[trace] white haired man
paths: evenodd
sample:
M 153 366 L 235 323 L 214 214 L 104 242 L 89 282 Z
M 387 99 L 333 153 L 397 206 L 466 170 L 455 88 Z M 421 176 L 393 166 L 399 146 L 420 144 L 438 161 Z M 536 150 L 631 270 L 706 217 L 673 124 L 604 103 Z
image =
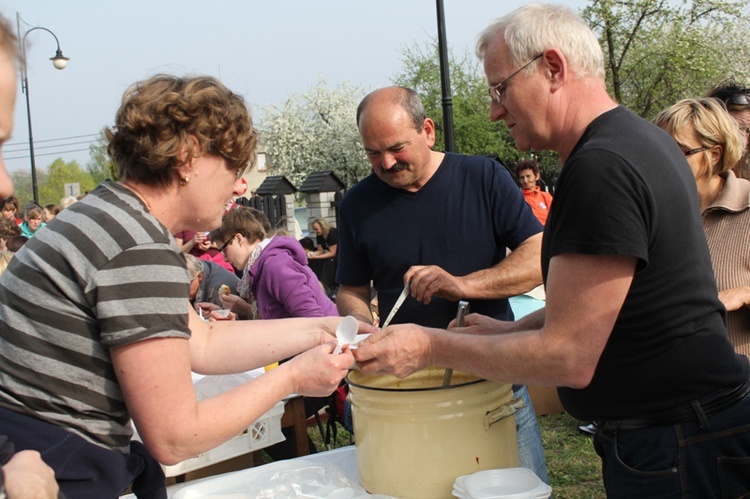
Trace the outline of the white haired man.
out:
M 542 244 L 542 264 L 548 306 L 512 324 L 473 313 L 466 317 L 467 327 L 450 332 L 411 325 L 392 326 L 370 338 L 354 352 L 363 372 L 393 372 L 400 377 L 428 365 L 456 368 L 485 377 L 521 383 L 557 386 L 563 406 L 574 417 L 599 423 L 594 444 L 603 461 L 604 484 L 609 497 L 736 497 L 750 489 L 750 411 L 748 358 L 735 354 L 727 338 L 724 307 L 718 299 L 708 250 L 701 226 L 695 181 L 679 147 L 666 133 L 620 106 L 606 92 L 602 53 L 596 37 L 579 16 L 563 7 L 531 3 L 494 22 L 480 35 L 477 52 L 483 62 L 492 100 L 490 119 L 505 121 L 519 149 L 556 150 L 563 164 Z

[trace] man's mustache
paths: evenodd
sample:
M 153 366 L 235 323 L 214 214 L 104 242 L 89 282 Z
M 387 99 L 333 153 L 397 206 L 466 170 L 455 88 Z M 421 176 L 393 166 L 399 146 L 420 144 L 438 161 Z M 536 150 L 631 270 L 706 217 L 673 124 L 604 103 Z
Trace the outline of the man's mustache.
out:
M 386 170 L 384 170 L 388 173 L 397 173 L 401 171 L 408 170 L 409 166 L 409 165 L 405 163 L 397 162 L 397 163 L 393 165 L 390 169 Z

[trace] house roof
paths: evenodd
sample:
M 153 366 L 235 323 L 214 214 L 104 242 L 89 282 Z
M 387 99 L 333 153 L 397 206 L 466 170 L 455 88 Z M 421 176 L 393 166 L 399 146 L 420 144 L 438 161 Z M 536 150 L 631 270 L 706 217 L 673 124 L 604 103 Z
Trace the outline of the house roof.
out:
M 302 184 L 299 189 L 300 192 L 336 192 L 346 188 L 345 184 L 338 178 L 332 170 L 325 170 L 327 171 L 312 172 L 305 180 Z
M 283 195 L 295 193 L 297 190 L 291 182 L 284 176 L 267 176 L 255 192 L 256 195 Z

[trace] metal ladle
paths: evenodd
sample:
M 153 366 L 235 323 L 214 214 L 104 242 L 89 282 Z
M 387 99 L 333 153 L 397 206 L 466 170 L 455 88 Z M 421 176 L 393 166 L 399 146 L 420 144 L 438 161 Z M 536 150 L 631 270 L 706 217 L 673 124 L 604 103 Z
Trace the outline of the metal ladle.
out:
M 468 314 L 469 305 L 468 301 L 461 300 L 459 301 L 457 314 L 455 322 L 455 327 L 463 327 L 464 317 L 467 312 Z M 450 386 L 451 378 L 454 370 L 450 368 L 446 368 L 443 381 L 443 386 Z

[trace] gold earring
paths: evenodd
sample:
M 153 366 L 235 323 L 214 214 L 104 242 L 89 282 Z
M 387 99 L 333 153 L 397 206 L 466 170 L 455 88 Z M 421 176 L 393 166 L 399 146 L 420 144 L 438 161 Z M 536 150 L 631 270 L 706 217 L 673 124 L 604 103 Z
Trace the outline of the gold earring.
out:
M 180 179 L 180 186 L 184 187 L 188 185 L 189 181 L 189 177 L 185 176 Z

